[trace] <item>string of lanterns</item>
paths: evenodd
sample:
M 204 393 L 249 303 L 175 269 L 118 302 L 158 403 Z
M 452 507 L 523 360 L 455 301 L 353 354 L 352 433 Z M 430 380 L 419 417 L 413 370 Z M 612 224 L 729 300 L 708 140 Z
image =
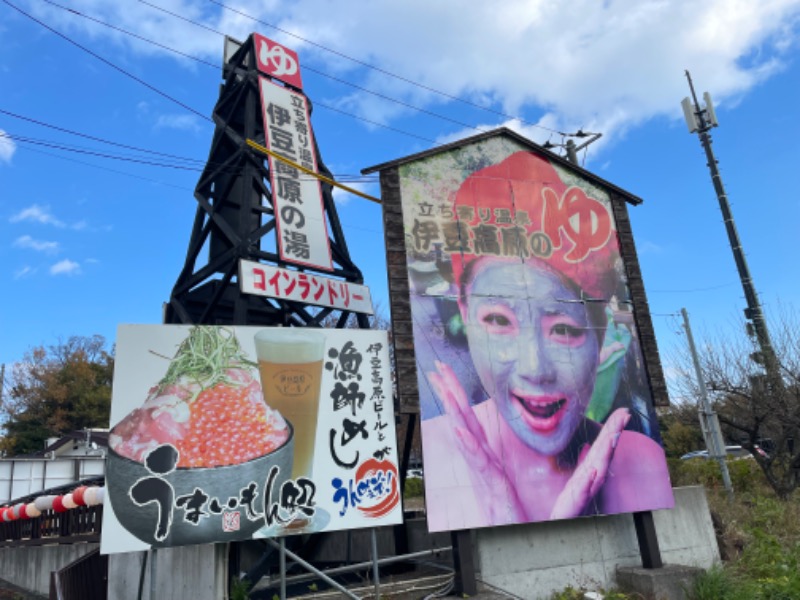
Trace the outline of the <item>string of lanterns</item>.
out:
M 7 522 L 35 518 L 40 516 L 44 511 L 51 510 L 57 513 L 62 513 L 80 506 L 95 506 L 103 504 L 105 496 L 105 487 L 95 486 L 80 486 L 70 493 L 62 495 L 47 495 L 41 496 L 29 503 L 20 503 L 12 506 L 0 507 L 0 522 Z

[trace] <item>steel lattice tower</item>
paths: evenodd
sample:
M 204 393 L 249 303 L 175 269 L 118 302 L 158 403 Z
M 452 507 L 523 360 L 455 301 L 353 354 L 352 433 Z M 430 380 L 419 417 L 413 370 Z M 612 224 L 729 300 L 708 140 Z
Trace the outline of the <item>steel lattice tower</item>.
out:
M 287 326 L 319 326 L 322 320 L 334 315 L 337 327 L 344 327 L 352 312 L 329 308 L 314 309 L 301 303 L 241 294 L 238 281 L 239 259 L 271 263 L 279 267 L 290 266 L 278 255 L 275 238 L 276 224 L 269 181 L 269 167 L 266 159 L 245 143 L 249 139 L 263 145 L 265 138 L 253 36 L 250 36 L 224 65 L 220 95 L 213 112 L 215 129 L 207 163 L 193 193 L 198 204 L 184 265 L 176 281 L 165 309 L 164 323 Z M 363 283 L 362 273 L 351 259 L 332 195 L 332 185 L 322 182 L 324 212 L 327 219 L 334 272 L 319 272 L 355 283 Z M 314 146 L 319 172 L 333 179 L 332 175 L 323 162 L 315 139 Z M 366 315 L 357 314 L 358 325 L 363 328 L 370 326 Z M 288 86 L 294 91 L 303 94 L 302 90 Z M 314 269 L 298 268 L 313 273 Z

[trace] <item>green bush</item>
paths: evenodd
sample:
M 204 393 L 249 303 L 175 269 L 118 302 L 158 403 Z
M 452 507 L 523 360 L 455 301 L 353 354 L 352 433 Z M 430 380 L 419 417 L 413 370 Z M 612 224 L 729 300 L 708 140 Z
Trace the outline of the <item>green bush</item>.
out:
M 740 460 L 731 460 L 727 461 L 729 471 L 734 491 L 736 492 L 749 493 L 768 486 L 765 476 L 755 460 L 751 459 L 742 459 Z
M 708 490 L 724 488 L 719 463 L 715 460 L 696 459 L 684 460 L 672 458 L 667 461 L 673 486 L 702 485 Z M 766 487 L 767 483 L 762 471 L 754 459 L 727 459 L 727 465 L 733 488 L 735 492 L 752 492 Z
M 241 579 L 237 577 L 231 577 L 230 596 L 230 600 L 247 600 L 249 597 L 249 591 L 252 583 L 246 579 Z
M 682 460 L 681 459 L 668 459 L 668 465 L 673 486 L 702 485 L 710 490 L 715 488 L 722 487 L 722 479 L 718 463 L 716 461 L 700 459 Z
M 419 497 L 423 495 L 423 479 L 419 478 L 407 478 L 405 482 L 404 491 L 404 497 L 408 498 L 415 497 Z

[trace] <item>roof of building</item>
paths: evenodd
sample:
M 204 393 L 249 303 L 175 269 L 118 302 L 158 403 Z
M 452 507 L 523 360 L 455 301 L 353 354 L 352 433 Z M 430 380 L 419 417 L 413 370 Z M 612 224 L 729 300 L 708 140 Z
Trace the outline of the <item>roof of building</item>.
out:
M 504 136 L 509 137 L 533 151 L 546 157 L 564 168 L 572 171 L 595 184 L 615 192 L 620 195 L 630 204 L 637 205 L 643 203 L 641 198 L 619 187 L 571 162 L 565 158 L 548 150 L 542 146 L 507 128 L 503 127 L 491 131 L 466 138 L 427 150 L 362 169 L 361 174 L 369 174 L 406 164 L 492 138 L 498 136 Z

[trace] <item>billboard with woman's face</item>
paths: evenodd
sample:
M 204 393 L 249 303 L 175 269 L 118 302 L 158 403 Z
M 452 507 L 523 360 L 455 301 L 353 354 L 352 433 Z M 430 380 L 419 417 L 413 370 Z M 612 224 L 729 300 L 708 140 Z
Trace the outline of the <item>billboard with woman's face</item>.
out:
M 607 192 L 570 170 L 505 138 L 491 138 L 399 166 L 421 413 L 425 487 L 429 529 L 438 531 L 667 508 L 673 507 L 673 497 L 634 318 L 613 213 Z

